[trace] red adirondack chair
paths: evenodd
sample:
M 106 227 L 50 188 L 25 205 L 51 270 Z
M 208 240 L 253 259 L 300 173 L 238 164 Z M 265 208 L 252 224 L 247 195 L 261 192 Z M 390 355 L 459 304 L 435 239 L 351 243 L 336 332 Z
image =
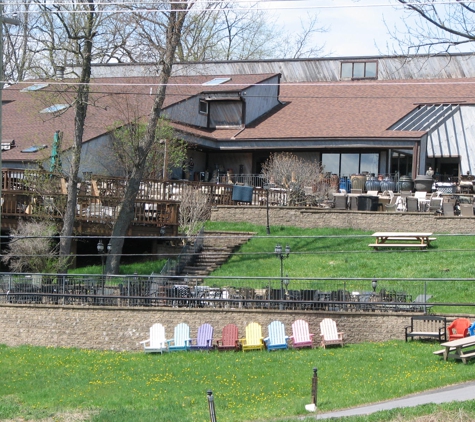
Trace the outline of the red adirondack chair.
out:
M 463 338 L 468 336 L 468 330 L 471 325 L 471 321 L 465 318 L 456 318 L 447 328 L 449 335 L 449 341 L 458 339 Z
M 232 350 L 236 350 L 239 348 L 239 344 L 238 327 L 234 324 L 227 324 L 223 329 L 221 338 L 216 340 L 216 346 L 219 351 Z
M 290 337 L 292 344 L 293 348 L 308 347 L 313 348 L 313 338 L 314 334 L 309 334 L 309 328 L 308 323 L 304 320 L 296 320 L 292 325 L 292 336 Z

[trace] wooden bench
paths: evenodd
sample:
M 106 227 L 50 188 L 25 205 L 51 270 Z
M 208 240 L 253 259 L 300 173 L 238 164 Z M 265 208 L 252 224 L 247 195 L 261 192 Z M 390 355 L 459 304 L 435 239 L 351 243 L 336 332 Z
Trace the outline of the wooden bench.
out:
M 394 248 L 415 248 L 424 249 L 428 247 L 428 245 L 427 244 L 405 243 L 407 244 L 395 243 L 376 243 L 372 244 L 367 245 L 376 249 L 381 248 L 389 248 L 387 247 Z
M 411 317 L 411 325 L 405 327 L 405 341 L 407 342 L 408 338 L 423 337 L 436 339 L 440 342 L 446 341 L 447 337 L 446 318 L 444 317 L 424 315 L 425 316 L 415 316 Z

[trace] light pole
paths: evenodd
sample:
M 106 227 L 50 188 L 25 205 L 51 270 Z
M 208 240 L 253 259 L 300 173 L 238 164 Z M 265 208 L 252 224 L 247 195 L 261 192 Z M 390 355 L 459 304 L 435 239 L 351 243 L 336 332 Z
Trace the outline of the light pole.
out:
M 284 284 L 283 267 L 283 263 L 284 259 L 288 258 L 290 254 L 290 246 L 288 245 L 285 246 L 285 250 L 283 251 L 281 244 L 277 244 L 274 251 L 276 255 L 280 260 L 280 267 L 281 289 L 280 298 L 281 302 L 279 308 L 281 310 L 283 310 L 283 304 L 282 302 L 284 298 Z
M 4 82 L 4 75 L 3 52 L 4 48 L 3 39 L 3 23 L 18 26 L 22 23 L 18 19 L 8 18 L 3 16 L 4 7 L 4 3 L 2 1 L 0 4 L 0 145 L 3 141 L 2 130 L 2 98 Z M 0 147 L 0 198 L 2 194 L 3 176 L 2 166 L 1 144 Z M 0 246 L 1 244 L 1 205 L 0 207 Z
M 266 231 L 267 235 L 270 235 L 270 231 L 269 212 L 269 191 L 270 187 L 269 183 L 268 183 L 263 186 L 266 191 Z
M 97 250 L 100 255 L 101 255 L 102 273 L 103 287 L 104 289 L 105 263 L 105 258 L 107 254 L 111 251 L 111 245 L 112 244 L 108 243 L 106 250 L 103 243 L 100 239 L 97 245 Z
M 378 283 L 376 279 L 373 279 L 372 282 L 373 294 L 376 294 L 377 283 Z

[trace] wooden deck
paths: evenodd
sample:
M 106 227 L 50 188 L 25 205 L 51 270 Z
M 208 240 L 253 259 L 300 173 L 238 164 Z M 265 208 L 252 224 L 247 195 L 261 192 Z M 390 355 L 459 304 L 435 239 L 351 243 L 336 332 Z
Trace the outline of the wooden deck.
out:
M 46 172 L 15 170 L 4 170 L 2 172 L 2 213 L 1 226 L 2 230 L 9 230 L 17 226 L 19 219 L 48 218 L 55 220 L 62 220 L 66 206 L 66 183 L 64 179 Z M 75 224 L 75 229 L 77 233 L 85 235 L 110 235 L 115 221 L 118 215 L 126 184 L 125 179 L 115 178 L 105 178 L 81 182 L 79 188 Z M 176 235 L 178 231 L 178 217 L 179 201 L 173 197 L 176 190 L 171 182 L 167 183 L 146 181 L 140 191 L 135 202 L 134 217 L 127 234 L 133 236 L 158 236 L 161 228 L 165 226 L 167 235 Z M 160 187 L 154 190 L 153 186 Z

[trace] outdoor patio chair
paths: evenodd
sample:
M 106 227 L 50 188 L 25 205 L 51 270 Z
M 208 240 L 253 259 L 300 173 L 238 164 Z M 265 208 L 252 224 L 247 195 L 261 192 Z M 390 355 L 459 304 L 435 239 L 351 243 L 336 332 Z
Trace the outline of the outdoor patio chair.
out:
M 264 345 L 262 333 L 262 328 L 260 324 L 254 322 L 246 325 L 246 337 L 241 339 L 240 338 L 241 347 L 243 351 L 254 350 L 264 350 Z
M 289 337 L 285 335 L 285 328 L 283 323 L 279 321 L 273 321 L 268 327 L 268 337 L 264 338 L 264 342 L 268 351 L 280 349 L 288 349 L 288 341 Z
M 429 212 L 434 213 L 442 213 L 442 203 L 443 199 L 439 197 L 433 197 L 430 199 L 429 208 Z
M 174 338 L 170 340 L 167 340 L 169 351 L 184 351 L 188 350 L 190 339 L 190 331 L 189 326 L 185 323 L 180 323 L 175 327 L 174 332 Z
M 450 341 L 466 337 L 468 336 L 468 328 L 472 325 L 471 321 L 465 318 L 456 318 L 447 328 L 449 336 L 449 341 Z
M 165 335 L 165 329 L 163 325 L 158 323 L 152 325 L 150 329 L 150 335 L 149 339 L 140 342 L 144 347 L 144 352 L 149 353 L 162 353 L 168 351 L 168 344 Z
M 238 327 L 234 324 L 227 324 L 223 329 L 221 338 L 216 340 L 216 346 L 219 351 L 232 350 L 238 350 L 240 345 L 239 344 Z
M 473 212 L 473 205 L 471 204 L 462 204 L 462 203 L 458 206 L 460 206 L 460 216 L 463 217 L 473 217 L 474 213 Z
M 209 324 L 206 323 L 201 325 L 198 329 L 197 337 L 194 339 L 190 339 L 189 346 L 189 350 L 203 350 L 210 351 L 213 347 L 213 327 Z
M 469 335 L 471 336 L 475 336 L 475 322 L 469 327 L 468 331 L 469 329 Z
M 417 212 L 419 211 L 418 202 L 418 198 L 410 196 L 409 196 L 407 197 L 406 198 L 406 202 L 407 212 Z
M 444 202 L 442 203 L 443 215 L 446 217 L 451 217 L 455 216 L 454 209 L 454 204 L 451 202 Z
M 293 349 L 294 348 L 308 347 L 313 348 L 313 340 L 314 334 L 309 333 L 309 326 L 307 321 L 299 319 L 295 321 L 292 325 L 292 335 L 290 338 Z
M 344 346 L 343 336 L 343 332 L 338 332 L 335 321 L 328 318 L 326 318 L 321 321 L 320 325 L 321 337 L 321 347 L 325 348 L 330 345 L 337 345 Z
M 344 194 L 333 194 L 334 200 L 334 209 L 341 210 L 345 210 L 347 207 L 347 195 L 346 193 Z

